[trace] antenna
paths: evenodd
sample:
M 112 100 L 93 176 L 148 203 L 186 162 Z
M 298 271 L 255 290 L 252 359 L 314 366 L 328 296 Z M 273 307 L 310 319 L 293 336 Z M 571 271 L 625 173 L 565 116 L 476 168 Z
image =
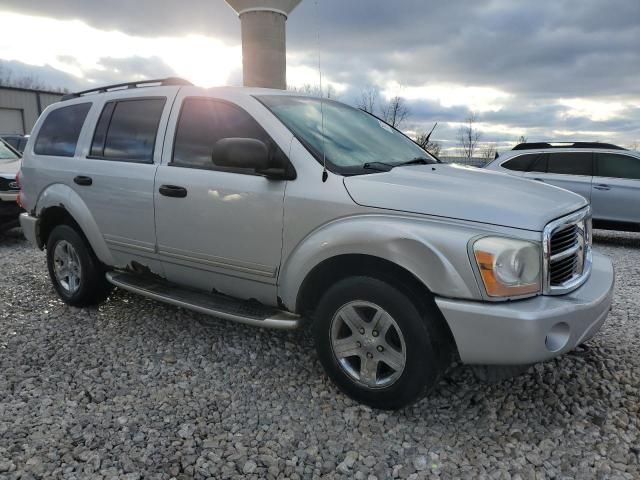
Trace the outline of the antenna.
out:
M 438 124 L 438 122 L 436 122 L 427 136 L 425 140 L 425 144 L 429 142 L 431 135 L 437 126 Z
M 317 28 L 317 40 L 318 62 L 319 83 L 320 97 L 321 123 L 322 147 L 323 166 L 322 179 L 323 183 L 327 181 L 328 177 L 326 166 L 325 137 L 324 120 L 323 97 L 322 79 L 321 60 L 320 26 L 320 9 L 318 0 L 315 0 Z

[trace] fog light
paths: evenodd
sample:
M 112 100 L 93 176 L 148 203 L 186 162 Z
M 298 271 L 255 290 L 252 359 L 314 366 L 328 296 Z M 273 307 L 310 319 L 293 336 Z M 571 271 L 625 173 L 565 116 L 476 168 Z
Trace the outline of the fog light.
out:
M 566 346 L 569 340 L 570 336 L 570 328 L 568 324 L 564 322 L 561 322 L 554 325 L 551 329 L 547 335 L 545 339 L 545 344 L 547 349 L 552 352 L 556 352 L 560 350 Z

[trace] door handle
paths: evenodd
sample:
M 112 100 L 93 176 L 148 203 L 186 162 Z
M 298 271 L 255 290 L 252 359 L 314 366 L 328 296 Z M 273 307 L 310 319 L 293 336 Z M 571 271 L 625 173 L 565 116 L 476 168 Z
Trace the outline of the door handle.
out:
M 611 189 L 611 187 L 609 185 L 605 184 L 598 184 L 594 186 L 595 189 L 600 190 L 606 191 Z
M 72 180 L 77 184 L 83 186 L 91 186 L 92 184 L 92 178 L 87 176 L 77 176 Z
M 544 182 L 544 179 L 540 178 L 533 178 L 533 180 L 541 182 Z
M 159 189 L 159 193 L 164 196 L 178 198 L 183 198 L 187 196 L 187 190 L 183 187 L 172 185 L 162 185 Z

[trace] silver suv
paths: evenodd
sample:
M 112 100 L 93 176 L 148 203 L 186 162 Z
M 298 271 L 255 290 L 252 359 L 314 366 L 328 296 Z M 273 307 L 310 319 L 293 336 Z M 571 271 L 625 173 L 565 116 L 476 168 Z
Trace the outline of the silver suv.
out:
M 594 225 L 598 228 L 633 231 L 640 231 L 640 153 L 628 150 L 612 144 L 583 142 L 569 143 L 526 143 L 517 145 L 514 149 L 501 155 L 484 168 L 499 171 L 546 183 L 570 190 L 583 196 L 591 203 Z
M 338 102 L 273 90 L 234 88 L 202 89 L 171 79 L 143 85 L 131 84 L 75 94 L 47 108 L 35 126 L 24 155 L 21 174 L 21 200 L 27 212 L 20 218 L 26 237 L 39 248 L 46 248 L 50 279 L 61 298 L 70 305 L 84 306 L 105 300 L 113 285 L 157 300 L 229 320 L 265 327 L 291 329 L 307 325 L 313 329 L 317 354 L 328 375 L 347 395 L 377 408 L 398 408 L 418 399 L 431 389 L 456 357 L 466 364 L 513 366 L 543 361 L 566 352 L 595 335 L 606 318 L 612 301 L 614 274 L 611 262 L 591 249 L 591 212 L 583 196 L 502 174 L 440 164 L 407 137 L 373 116 Z

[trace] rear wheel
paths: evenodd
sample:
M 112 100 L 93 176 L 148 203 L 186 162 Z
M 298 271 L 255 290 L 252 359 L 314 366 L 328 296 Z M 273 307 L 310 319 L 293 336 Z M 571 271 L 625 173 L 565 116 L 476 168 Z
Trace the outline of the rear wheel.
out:
M 75 229 L 67 225 L 59 225 L 52 230 L 47 241 L 47 264 L 50 277 L 56 291 L 64 302 L 73 306 L 85 306 L 92 305 L 102 302 L 112 290 L 112 286 L 106 281 L 104 269 L 86 241 Z
M 396 409 L 417 401 L 436 385 L 441 375 L 448 367 L 452 346 L 446 339 L 440 338 L 442 329 L 434 327 L 441 318 L 435 306 L 430 308 L 429 302 L 413 300 L 410 292 L 403 288 L 371 277 L 350 277 L 335 284 L 321 299 L 314 324 L 314 337 L 319 358 L 329 376 L 343 392 L 358 401 L 376 408 Z

